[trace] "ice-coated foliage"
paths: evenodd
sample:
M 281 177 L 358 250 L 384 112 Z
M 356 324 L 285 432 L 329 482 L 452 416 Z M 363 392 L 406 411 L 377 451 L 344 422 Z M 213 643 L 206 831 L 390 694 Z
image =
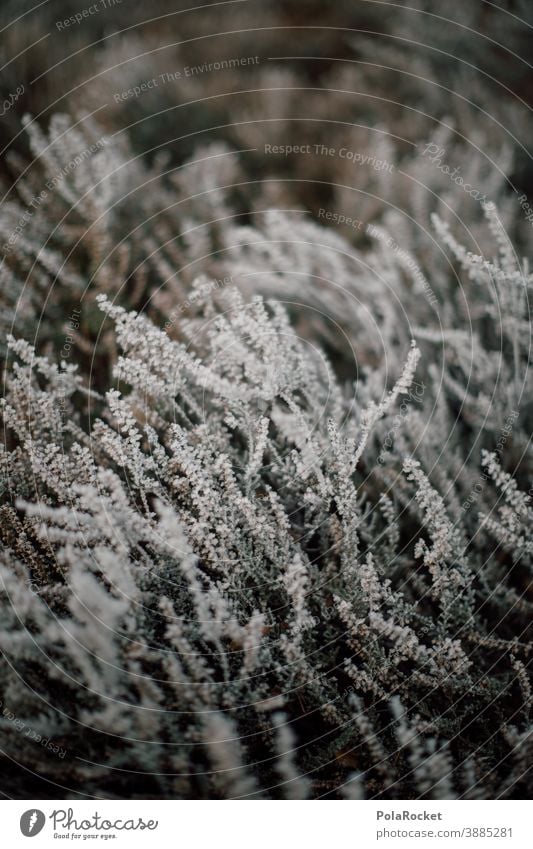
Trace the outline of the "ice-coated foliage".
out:
M 129 26 L 80 51 L 69 92 L 56 40 L 42 46 L 31 27 L 11 48 L 20 74 L 25 39 L 34 44 L 32 76 L 63 92 L 51 115 L 40 88 L 21 98 L 27 131 L 5 157 L 0 212 L 1 353 L 3 364 L 0 526 L 0 764 L 15 798 L 519 798 L 531 793 L 532 427 L 530 222 L 516 195 L 529 176 L 523 127 L 526 110 L 523 68 L 507 59 L 523 50 L 525 0 L 502 19 L 495 4 L 454 0 L 437 15 L 431 2 L 397 3 L 386 21 L 380 3 L 283 2 L 226 4 L 177 16 L 180 39 L 160 50 L 164 0 L 152 27 Z M 256 56 L 259 28 L 262 60 L 239 72 L 200 73 L 121 99 L 133 85 L 192 63 L 220 59 L 220 31 L 227 55 Z M 276 156 L 264 151 L 267 144 L 350 149 L 359 159 L 327 154 Z M 293 57 L 294 27 L 313 60 Z M 18 139 L 17 103 L 5 118 Z M 72 14 L 70 0 L 61 1 L 52 15 Z M 106 24 L 122 19 L 111 9 Z
M 12 358 L 3 410 L 10 445 L 3 455 L 6 492 L 2 534 L 2 693 L 10 711 L 67 749 L 66 759 L 46 759 L 44 777 L 62 787 L 91 793 L 140 792 L 194 796 L 302 798 L 328 792 L 440 797 L 520 793 L 528 754 L 527 728 L 531 699 L 526 669 L 530 651 L 526 633 L 532 605 L 525 592 L 532 547 L 530 497 L 499 464 L 495 432 L 520 387 L 527 352 L 508 338 L 509 357 L 485 350 L 473 366 L 462 360 L 464 343 L 457 328 L 448 341 L 454 356 L 439 387 L 414 342 L 403 345 L 404 368 L 367 367 L 356 381 L 339 378 L 321 347 L 296 333 L 279 299 L 244 298 L 233 287 L 207 290 L 199 280 L 194 317 L 180 323 L 180 342 L 141 313 L 127 310 L 100 294 L 97 304 L 112 328 L 118 352 L 107 392 L 94 392 L 73 366 L 51 363 L 22 341 L 10 340 Z M 501 290 L 500 303 L 508 301 L 510 328 L 521 322 L 530 278 L 507 257 L 487 263 L 465 255 L 464 265 L 490 305 L 488 275 Z M 10 720 L 2 720 L 5 753 L 35 769 L 40 752 L 27 743 L 20 756 L 20 737 Z M 505 371 L 490 400 L 469 393 L 473 369 Z M 307 224 L 316 236 L 308 252 L 333 263 L 342 242 Z M 452 434 L 452 415 L 458 432 L 474 427 L 485 453 Z M 517 413 L 512 440 L 515 454 L 528 450 Z M 422 346 L 438 345 L 444 330 L 419 333 Z M 425 387 L 421 404 L 412 401 L 413 382 Z M 409 410 L 397 423 L 398 407 L 407 398 Z

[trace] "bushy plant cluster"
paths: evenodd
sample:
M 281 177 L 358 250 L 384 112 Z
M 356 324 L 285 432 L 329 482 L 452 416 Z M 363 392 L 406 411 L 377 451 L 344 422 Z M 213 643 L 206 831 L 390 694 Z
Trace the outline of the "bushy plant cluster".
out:
M 531 790 L 531 594 L 532 524 L 530 324 L 532 277 L 526 258 L 529 226 L 512 191 L 524 152 L 484 109 L 475 135 L 472 104 L 458 104 L 448 87 L 439 104 L 456 118 L 430 129 L 427 118 L 437 110 L 434 89 L 406 76 L 414 60 L 388 47 L 404 89 L 396 116 L 378 95 L 363 115 L 350 90 L 363 79 L 375 93 L 387 88 L 385 70 L 330 67 L 308 91 L 316 128 L 297 110 L 302 71 L 258 68 L 246 71 L 249 94 L 238 95 L 228 134 L 209 133 L 188 149 L 155 136 L 150 155 L 140 155 L 139 124 L 126 133 L 117 127 L 128 108 L 121 102 L 102 120 L 69 107 L 46 122 L 26 118 L 29 148 L 8 154 L 0 222 L 4 378 L 0 561 L 0 746 L 4 766 L 15 770 L 5 793 L 19 797 L 254 798 L 521 798 Z M 283 165 L 260 156 L 266 125 L 273 144 L 307 143 L 363 151 L 379 136 L 376 156 L 391 167 L 372 170 L 340 156 L 303 156 Z M 118 62 L 88 84 L 87 107 L 133 85 L 150 56 L 134 64 L 131 32 L 119 40 L 128 72 Z M 193 83 L 215 125 L 222 80 L 198 75 Z M 428 16 L 426 35 L 441 52 L 439 62 L 419 59 L 436 79 L 447 41 Z M 258 39 L 245 32 L 234 54 L 246 56 Z M 401 9 L 392 30 L 403 38 L 410 11 Z M 406 125 L 406 104 L 422 100 L 422 107 Z M 489 107 L 493 93 L 478 81 L 480 102 Z M 104 69 L 112 47 L 104 41 L 97 54 Z M 523 119 L 524 102 L 510 104 L 508 113 Z M 369 47 L 364 36 L 358 42 L 358 62 Z M 362 225 L 340 228 L 341 214 Z

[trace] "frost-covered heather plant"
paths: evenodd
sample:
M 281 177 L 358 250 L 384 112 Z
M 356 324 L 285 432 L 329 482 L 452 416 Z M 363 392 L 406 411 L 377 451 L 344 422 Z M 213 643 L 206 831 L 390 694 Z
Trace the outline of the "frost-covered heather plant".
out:
M 41 79 L 7 113 L 4 124 L 17 134 L 23 108 L 33 113 L 2 163 L 0 220 L 1 344 L 5 361 L 0 538 L 0 748 L 10 796 L 194 798 L 517 798 L 531 792 L 531 427 L 529 226 L 515 195 L 528 182 L 526 74 L 508 52 L 523 53 L 525 2 L 516 3 L 514 17 L 482 2 L 451 2 L 445 12 L 459 27 L 435 17 L 432 3 L 397 4 L 385 20 L 381 3 L 336 4 L 326 12 L 322 2 L 232 3 L 182 14 L 174 0 L 155 11 L 178 13 L 127 31 L 119 11 L 105 19 L 124 33 L 73 30 L 68 91 L 60 38 L 41 44 L 33 20 L 6 35 L 13 55 L 10 72 Z M 257 54 L 259 26 L 262 61 L 241 73 L 199 74 L 123 100 L 113 95 L 165 72 L 206 61 Z M 349 146 L 360 164 L 338 156 L 266 156 L 264 143 Z M 304 19 L 300 51 L 316 59 L 275 59 L 293 52 L 294 32 Z M 53 21 L 76 11 L 67 0 L 42 9 Z M 340 215 L 355 217 L 363 227 L 338 227 Z M 476 196 L 449 177 L 455 167 Z M 48 92 L 62 95 L 48 119 Z M 388 167 L 362 166 L 368 152 Z
M 502 450 L 481 455 L 477 443 L 495 448 L 498 416 L 519 406 L 526 359 L 522 326 L 530 278 L 512 259 L 502 235 L 500 255 L 489 263 L 469 255 L 437 224 L 487 302 L 486 315 L 505 330 L 503 355 L 482 351 L 472 372 L 460 331 L 449 332 L 443 385 L 421 362 L 418 344 L 403 345 L 404 369 L 388 378 L 385 366 L 365 369 L 359 381 L 340 381 L 323 350 L 296 333 L 278 299 L 244 299 L 232 288 L 197 303 L 197 316 L 180 323 L 183 341 L 175 341 L 139 312 L 128 311 L 99 294 L 99 307 L 113 324 L 118 351 L 111 388 L 103 395 L 91 389 L 73 366 L 53 364 L 21 340 L 10 341 L 13 358 L 3 412 L 10 443 L 4 454 L 3 569 L 2 693 L 10 711 L 66 748 L 66 759 L 42 762 L 32 742 L 22 746 L 12 724 L 3 720 L 3 751 L 66 793 L 297 798 L 333 793 L 391 797 L 516 796 L 526 792 L 531 694 L 527 670 L 530 655 L 528 577 L 532 543 L 530 497 L 501 466 Z M 377 463 L 380 441 L 415 376 L 427 385 L 426 406 L 437 405 L 428 425 L 421 410 L 413 409 L 394 433 L 394 447 Z M 528 447 L 519 413 L 505 457 L 526 463 Z M 475 507 L 464 510 L 460 503 L 486 468 L 486 483 Z M 500 369 L 492 400 L 468 388 Z M 492 310 L 489 280 L 498 288 L 505 321 Z M 440 344 L 439 333 L 420 332 L 421 345 Z M 489 223 L 497 231 L 496 211 L 488 208 Z

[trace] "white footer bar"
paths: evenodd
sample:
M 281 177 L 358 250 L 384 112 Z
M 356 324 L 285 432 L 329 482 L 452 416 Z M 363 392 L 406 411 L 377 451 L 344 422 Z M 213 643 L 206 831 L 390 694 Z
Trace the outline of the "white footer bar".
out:
M 531 825 L 531 803 L 526 801 L 401 801 L 385 802 L 363 801 L 180 801 L 166 800 L 100 801 L 25 800 L 3 802 L 1 845 L 7 847 L 45 847 L 69 844 L 121 847 L 173 847 L 226 849 L 324 849 L 333 845 L 345 849 L 365 849 L 376 846 L 392 849 L 429 849 L 443 847 L 531 849 L 533 845 L 533 829 Z

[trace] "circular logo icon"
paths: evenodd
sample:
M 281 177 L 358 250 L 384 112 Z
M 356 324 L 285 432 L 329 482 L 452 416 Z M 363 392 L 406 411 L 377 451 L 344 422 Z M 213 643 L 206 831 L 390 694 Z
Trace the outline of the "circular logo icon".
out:
M 46 819 L 44 813 L 37 809 L 30 809 L 22 814 L 20 821 L 20 828 L 23 835 L 27 837 L 33 837 L 40 833 L 45 824 Z

